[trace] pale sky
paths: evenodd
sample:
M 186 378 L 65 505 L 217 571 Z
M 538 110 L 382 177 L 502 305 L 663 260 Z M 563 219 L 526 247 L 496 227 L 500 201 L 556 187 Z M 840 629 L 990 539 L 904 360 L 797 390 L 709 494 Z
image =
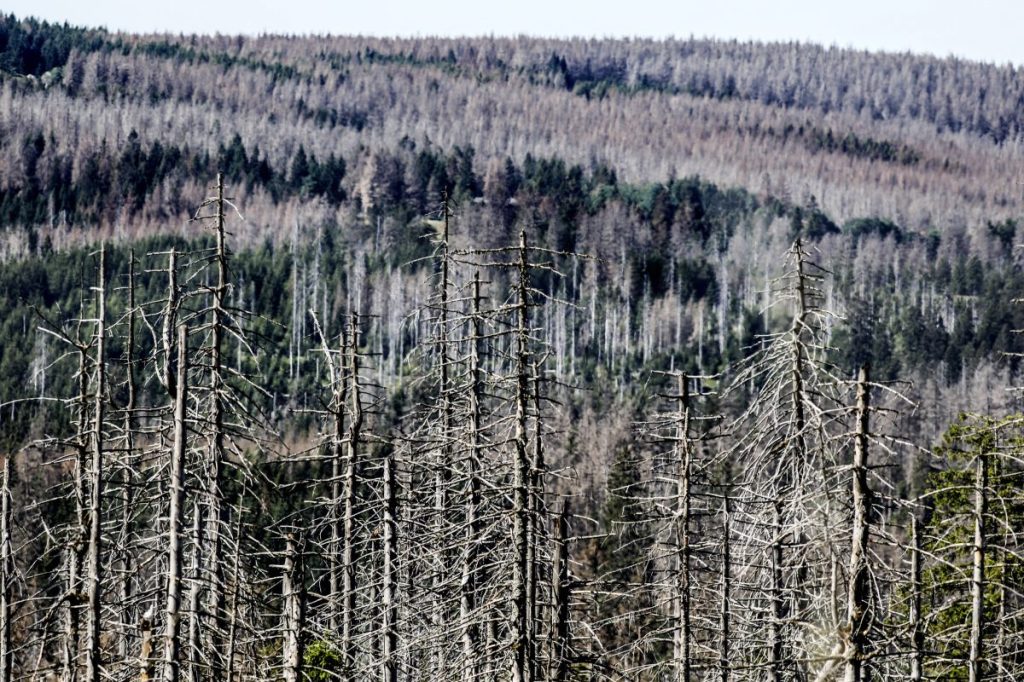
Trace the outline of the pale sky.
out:
M 134 32 L 236 33 L 306 33 L 463 36 L 467 35 L 616 36 L 751 38 L 764 41 L 795 40 L 875 50 L 924 52 L 944 56 L 951 54 L 977 60 L 1024 65 L 1024 0 L 671 0 L 592 0 L 588 2 L 573 0 L 338 0 L 333 2 L 249 0 L 131 0 L 7 0 L 0 9 L 6 13 Z

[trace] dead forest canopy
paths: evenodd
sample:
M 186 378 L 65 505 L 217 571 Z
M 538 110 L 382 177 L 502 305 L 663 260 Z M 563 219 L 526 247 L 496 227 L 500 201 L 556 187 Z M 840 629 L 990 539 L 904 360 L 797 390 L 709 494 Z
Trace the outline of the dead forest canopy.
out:
M 704 41 L 137 36 L 9 18 L 0 20 L 0 447 L 4 456 L 0 569 L 0 678 L 155 679 L 601 680 L 1010 679 L 1024 662 L 1019 536 L 1022 426 L 1017 414 L 1024 321 L 1019 258 L 1024 88 L 1016 68 L 910 55 L 873 54 L 803 45 Z

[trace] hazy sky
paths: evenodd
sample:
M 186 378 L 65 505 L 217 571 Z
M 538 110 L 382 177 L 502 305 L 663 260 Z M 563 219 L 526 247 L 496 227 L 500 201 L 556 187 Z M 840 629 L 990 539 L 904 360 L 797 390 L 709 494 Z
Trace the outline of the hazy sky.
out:
M 807 41 L 860 48 L 921 52 L 1024 65 L 1024 0 L 663 0 L 576 1 L 548 0 L 343 0 L 334 2 L 249 0 L 7 0 L 1 9 L 7 13 L 136 32 L 315 33 L 393 35 L 506 35 L 525 34 L 549 36 L 710 36 L 722 38 Z

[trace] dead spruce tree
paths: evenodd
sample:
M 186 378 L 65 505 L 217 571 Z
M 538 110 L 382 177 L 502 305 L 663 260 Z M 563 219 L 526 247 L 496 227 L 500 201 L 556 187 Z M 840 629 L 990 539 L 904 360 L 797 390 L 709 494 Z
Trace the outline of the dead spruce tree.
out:
M 720 417 L 700 413 L 699 403 L 706 403 L 714 377 L 692 376 L 678 371 L 656 376 L 666 383 L 656 396 L 657 408 L 636 426 L 641 443 L 640 479 L 621 492 L 640 507 L 643 527 L 655 540 L 650 551 L 641 555 L 641 560 L 650 563 L 654 570 L 633 570 L 639 581 L 626 587 L 627 598 L 642 606 L 650 605 L 650 614 L 637 613 L 635 617 L 649 626 L 628 645 L 635 653 L 622 657 L 639 667 L 622 671 L 627 675 L 651 679 L 690 680 L 698 670 L 708 669 L 715 625 L 701 613 L 711 604 L 713 595 L 712 548 L 709 537 L 714 493 L 711 471 L 718 459 L 708 450 Z
M 821 664 L 817 651 L 840 625 L 830 612 L 837 598 L 830 577 L 834 553 L 841 543 L 831 530 L 842 522 L 835 496 L 840 449 L 841 383 L 826 360 L 825 328 L 829 312 L 821 307 L 822 296 L 820 284 L 825 273 L 812 263 L 799 240 L 788 253 L 786 273 L 777 281 L 774 304 L 789 303 L 791 321 L 786 331 L 761 338 L 760 345 L 733 376 L 726 394 L 748 403 L 739 418 L 727 428 L 735 437 L 732 460 L 743 464 L 735 507 L 739 517 L 733 522 L 749 540 L 737 562 L 740 583 L 732 591 L 754 605 L 741 621 L 739 615 L 733 620 L 734 644 L 731 648 L 743 667 L 762 668 L 768 681 L 811 678 Z

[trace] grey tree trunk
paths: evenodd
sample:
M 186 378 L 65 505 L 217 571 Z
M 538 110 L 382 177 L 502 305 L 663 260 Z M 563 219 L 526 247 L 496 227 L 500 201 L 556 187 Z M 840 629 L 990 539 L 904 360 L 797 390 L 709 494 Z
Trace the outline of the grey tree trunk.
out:
M 922 624 L 922 552 L 919 521 L 916 511 L 911 518 L 911 593 L 910 612 L 911 644 L 911 666 L 910 679 L 914 682 L 921 682 L 923 678 L 924 650 L 924 630 Z
M 463 669 L 463 682 L 471 682 L 476 679 L 478 664 L 478 651 L 479 633 L 478 624 L 473 621 L 476 602 L 477 575 L 476 568 L 477 547 L 480 531 L 477 517 L 480 504 L 480 485 L 478 467 L 481 451 L 481 403 L 483 395 L 483 375 L 481 367 L 481 348 L 483 333 L 481 311 L 480 274 L 475 272 L 472 289 L 471 330 L 469 364 L 470 387 L 469 392 L 469 452 L 467 460 L 466 484 L 468 489 L 465 504 L 465 521 L 466 537 L 462 557 L 460 616 L 462 627 Z
M 12 628 L 11 619 L 11 580 L 13 571 L 11 513 L 10 471 L 12 455 L 8 453 L 4 457 L 2 477 L 2 486 L 0 486 L 0 682 L 11 682 L 13 673 Z
M 180 646 L 181 590 L 183 559 L 182 530 L 184 523 L 184 483 L 187 440 L 186 405 L 188 394 L 188 362 L 187 341 L 188 329 L 186 324 L 182 324 L 179 329 L 177 349 L 177 369 L 175 385 L 174 418 L 174 436 L 170 466 L 170 496 L 167 533 L 168 555 L 164 648 L 163 657 L 164 662 L 163 679 L 167 682 L 177 682 L 180 678 Z
M 341 346 L 338 363 L 331 363 L 331 367 L 336 370 L 332 378 L 334 394 L 334 403 L 332 407 L 334 420 L 334 428 L 332 448 L 331 509 L 331 540 L 329 564 L 329 620 L 332 631 L 338 632 L 340 628 L 340 611 L 339 607 L 344 579 L 341 558 L 343 551 L 344 523 L 344 493 L 346 489 L 344 475 L 345 471 L 346 445 L 345 416 L 348 408 L 347 404 L 348 377 L 344 369 L 348 360 L 348 334 L 343 332 L 341 336 Z
M 512 682 L 533 682 L 533 661 L 530 655 L 533 648 L 530 638 L 530 621 L 533 611 L 528 592 L 529 575 L 532 568 L 529 564 L 528 531 L 530 520 L 529 500 L 530 496 L 529 484 L 530 480 L 527 425 L 527 409 L 529 397 L 528 356 L 528 296 L 527 285 L 528 267 L 526 235 L 524 230 L 520 233 L 515 332 L 515 368 L 517 379 L 515 402 L 514 462 L 512 499 L 513 503 L 513 529 L 514 557 L 511 591 L 513 610 L 510 626 L 513 654 Z
M 845 682 L 861 682 L 863 675 L 863 660 L 868 647 L 870 616 L 870 591 L 867 561 L 870 526 L 871 491 L 868 484 L 869 461 L 868 457 L 869 407 L 868 366 L 860 368 L 857 385 L 857 425 L 852 472 L 853 519 L 850 564 L 850 577 L 847 608 L 847 628 L 849 632 L 849 643 L 847 647 L 844 676 Z
M 977 458 L 977 466 L 975 486 L 973 565 L 971 588 L 972 605 L 971 614 L 970 653 L 968 672 L 969 682 L 979 682 L 983 679 L 984 655 L 984 641 L 983 636 L 984 620 L 985 566 L 987 501 L 988 477 L 986 453 L 980 452 Z
M 135 450 L 135 410 L 136 406 L 135 359 L 134 355 L 136 303 L 135 298 L 135 260 L 134 249 L 129 251 L 127 330 L 125 344 L 125 362 L 127 398 L 123 411 L 124 447 L 120 496 L 121 514 L 120 543 L 118 549 L 120 557 L 120 566 L 118 572 L 118 594 L 120 602 L 122 628 L 124 632 L 118 640 L 120 662 L 124 665 L 129 663 L 130 650 L 129 625 L 132 621 L 132 595 L 133 549 L 130 542 L 134 504 L 135 473 L 138 469 L 137 463 L 133 461 Z
M 350 375 L 350 421 L 347 442 L 344 483 L 344 511 L 342 553 L 343 582 L 342 587 L 342 652 L 344 668 L 349 671 L 354 667 L 355 660 L 353 640 L 356 603 L 355 528 L 356 478 L 363 413 L 360 391 L 359 344 L 359 320 L 357 314 L 353 314 L 350 321 L 349 367 Z
M 721 628 L 719 646 L 719 670 L 721 682 L 729 682 L 731 673 L 730 647 L 731 643 L 731 564 L 732 560 L 731 551 L 731 513 L 728 493 L 726 493 L 723 506 L 722 585 L 721 592 L 722 596 L 720 618 L 720 624 Z
M 223 638 L 225 609 L 224 576 L 222 554 L 223 542 L 221 528 L 223 509 L 223 494 L 220 488 L 225 450 L 223 351 L 224 332 L 228 321 L 225 300 L 228 283 L 223 174 L 217 174 L 216 222 L 216 249 L 217 281 L 213 293 L 212 339 L 210 349 L 211 436 L 206 483 L 208 499 L 207 536 L 207 567 L 210 571 L 207 610 L 212 620 L 208 655 L 211 666 L 211 678 L 220 681 L 222 674 Z
M 691 516 L 691 480 L 692 458 L 689 436 L 690 406 L 689 383 L 686 376 L 682 373 L 677 376 L 677 392 L 678 407 L 675 446 L 679 467 L 676 483 L 675 535 L 677 547 L 675 572 L 674 616 L 676 623 L 673 640 L 675 679 L 681 682 L 689 682 L 691 675 L 691 565 L 690 534 Z
M 568 502 L 563 501 L 556 517 L 553 544 L 553 555 L 551 577 L 551 592 L 553 596 L 552 621 L 550 629 L 551 642 L 551 658 L 549 664 L 549 682 L 564 682 L 568 680 L 571 646 L 569 624 L 571 591 L 569 581 L 567 536 L 568 538 L 568 517 L 569 513 Z
M 87 638 L 86 679 L 90 682 L 101 682 L 101 656 L 100 639 L 102 627 L 101 596 L 102 511 L 104 440 L 103 433 L 106 383 L 105 346 L 105 310 L 106 304 L 105 251 L 102 246 L 100 250 L 97 296 L 96 347 L 96 373 L 93 415 L 93 432 L 90 499 L 90 526 L 88 550 L 88 576 L 87 593 L 89 617 Z
M 153 637 L 153 623 L 151 618 L 151 614 L 147 612 L 140 619 L 139 625 L 140 637 L 140 645 L 138 666 L 140 682 L 151 682 L 154 678 Z
M 304 592 L 301 560 L 293 534 L 288 534 L 282 580 L 282 596 L 284 604 L 283 624 L 284 640 L 282 648 L 283 664 L 283 677 L 285 682 L 299 682 L 302 678 L 302 634 L 304 626 Z
M 398 662 L 397 655 L 398 643 L 397 620 L 398 562 L 397 489 L 394 456 L 389 452 L 385 457 L 383 462 L 384 494 L 382 601 L 383 621 L 382 682 L 398 682 Z

